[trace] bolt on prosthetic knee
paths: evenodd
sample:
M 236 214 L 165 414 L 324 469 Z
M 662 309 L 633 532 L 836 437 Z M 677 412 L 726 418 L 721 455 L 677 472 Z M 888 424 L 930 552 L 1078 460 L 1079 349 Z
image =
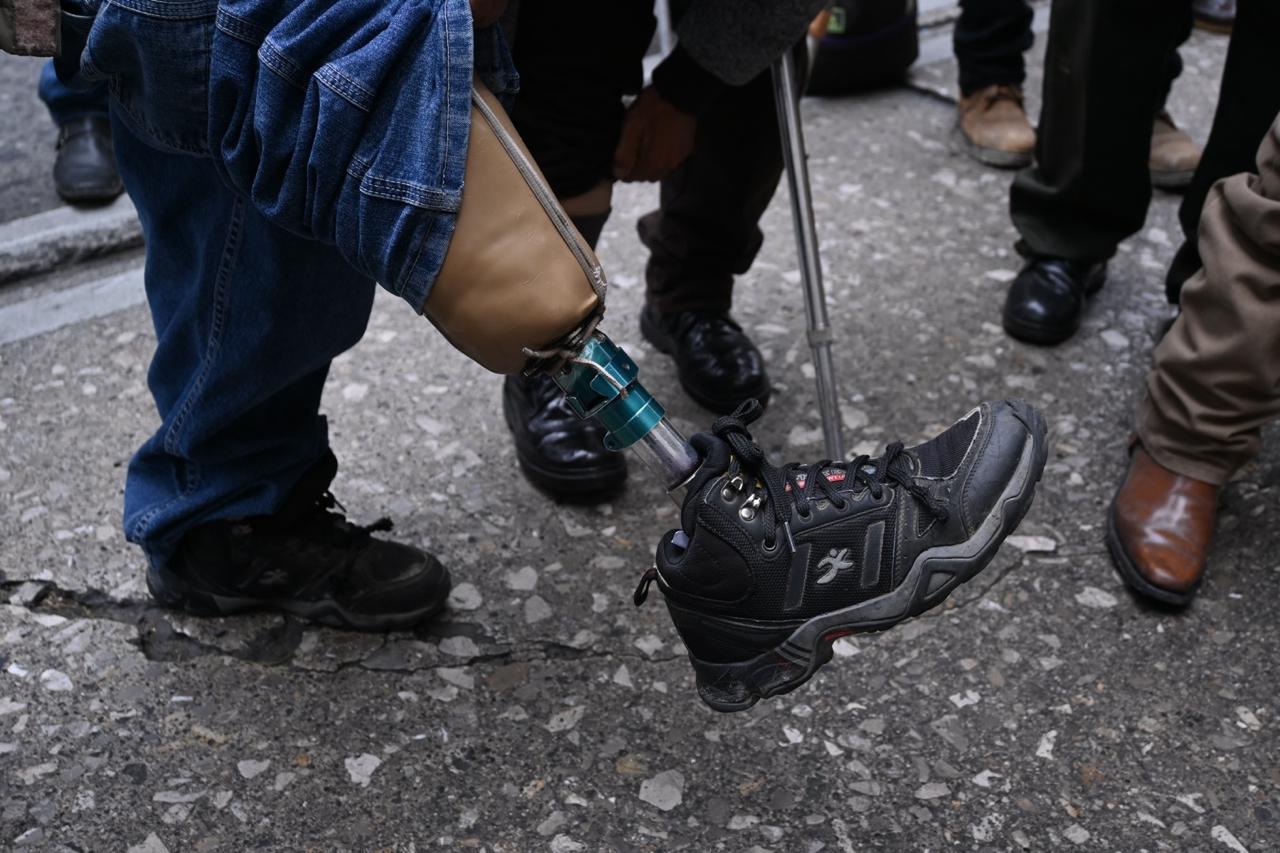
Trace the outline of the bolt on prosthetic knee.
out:
M 423 312 L 457 348 L 487 368 L 499 373 L 546 372 L 555 379 L 580 417 L 597 419 L 608 431 L 606 443 L 612 450 L 634 449 L 678 502 L 681 486 L 697 467 L 699 456 L 665 417 L 663 408 L 638 381 L 636 363 L 597 327 L 604 313 L 607 282 L 598 259 L 559 204 L 496 98 L 478 82 L 473 89 L 471 130 L 462 203 L 449 250 Z

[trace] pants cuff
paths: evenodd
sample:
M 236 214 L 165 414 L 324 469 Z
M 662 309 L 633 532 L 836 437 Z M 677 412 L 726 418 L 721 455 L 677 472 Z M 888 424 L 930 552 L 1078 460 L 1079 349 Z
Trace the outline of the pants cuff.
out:
M 1201 436 L 1195 445 L 1183 438 L 1180 430 L 1169 425 L 1157 412 L 1148 397 L 1144 397 L 1139 409 L 1135 433 L 1137 440 L 1148 454 L 1161 466 L 1175 473 L 1220 487 L 1226 484 L 1243 463 L 1233 464 L 1226 450 L 1217 452 L 1208 447 L 1209 441 Z

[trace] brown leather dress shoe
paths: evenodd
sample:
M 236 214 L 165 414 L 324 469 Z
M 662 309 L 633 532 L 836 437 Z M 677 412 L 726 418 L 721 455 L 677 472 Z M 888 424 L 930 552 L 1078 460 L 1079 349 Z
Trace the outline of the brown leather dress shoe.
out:
M 1134 449 L 1127 475 L 1112 503 L 1107 522 L 1106 542 L 1116 568 L 1123 580 L 1137 592 L 1162 603 L 1183 606 L 1190 603 L 1201 582 L 1216 520 L 1220 487 L 1175 473 L 1158 463 L 1138 444 Z
M 959 99 L 956 135 L 960 144 L 972 157 L 985 164 L 1001 168 L 1020 168 L 1030 164 L 1034 151 L 1036 137 L 1024 109 L 1022 89 L 1018 86 L 1002 84 L 987 87 Z
M 1191 182 L 1201 157 L 1202 150 L 1187 133 L 1178 128 L 1167 111 L 1162 109 L 1154 118 L 1149 161 L 1149 168 L 1152 186 L 1171 191 L 1184 190 Z

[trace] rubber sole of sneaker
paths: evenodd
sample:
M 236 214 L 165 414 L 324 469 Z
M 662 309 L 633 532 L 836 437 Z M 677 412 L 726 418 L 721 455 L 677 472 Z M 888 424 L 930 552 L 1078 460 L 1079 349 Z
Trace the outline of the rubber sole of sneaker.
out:
M 1200 586 L 1200 581 L 1184 592 L 1173 591 L 1157 586 L 1146 579 L 1133 563 L 1119 539 L 1115 524 L 1115 505 L 1114 500 L 1109 508 L 1106 521 L 1105 541 L 1117 573 L 1126 584 L 1136 592 L 1160 604 L 1181 608 L 1190 604 Z
M 1019 169 L 1031 165 L 1033 158 L 1033 152 L 1007 151 L 979 146 L 966 135 L 960 125 L 956 124 L 952 131 L 952 147 L 985 165 L 1002 169 Z
M 1078 322 L 1070 327 L 1048 326 L 1027 321 L 1006 311 L 1002 315 L 1002 326 L 1010 336 L 1025 343 L 1042 346 L 1053 346 L 1069 340 L 1079 330 L 1079 322 L 1083 317 L 1078 318 Z M 1095 295 L 1104 286 L 1106 279 L 1105 268 L 1087 283 L 1085 293 L 1087 299 Z
M 766 378 L 759 390 L 749 392 L 743 397 L 734 398 L 716 397 L 687 382 L 677 367 L 677 377 L 681 386 L 688 396 L 705 409 L 715 414 L 724 415 L 732 413 L 744 399 L 753 398 L 763 407 L 767 407 L 771 394 L 771 386 Z M 674 347 L 667 337 L 650 318 L 647 311 L 642 311 L 640 318 L 640 327 L 643 337 L 660 352 L 674 358 Z
M 833 656 L 832 642 L 844 636 L 887 630 L 942 603 L 956 587 L 978 575 L 993 559 L 1004 539 L 1015 530 L 1030 508 L 1048 456 L 1047 427 L 1041 415 L 1022 401 L 1009 401 L 1030 435 L 1013 476 L 988 516 L 969 539 L 957 544 L 937 547 L 921 552 L 900 587 L 886 595 L 812 618 L 798 626 L 783 643 L 749 660 L 729 663 L 703 661 L 690 654 L 700 698 L 715 711 L 730 712 L 746 710 L 761 699 L 790 692 L 808 681 Z M 668 607 L 680 610 L 668 601 Z
M 620 456 L 613 466 L 606 467 L 552 468 L 543 465 L 515 445 L 517 461 L 523 473 L 530 482 L 556 499 L 568 502 L 600 502 L 617 494 L 625 485 L 628 474 L 625 456 Z M 513 406 L 504 393 L 503 408 L 506 422 L 513 435 L 523 428 Z
M 370 632 L 380 632 L 412 628 L 432 619 L 444 610 L 452 580 L 448 572 L 432 555 L 427 555 L 433 567 L 443 574 L 441 587 L 446 593 L 417 609 L 389 614 L 367 614 L 351 612 L 332 601 L 307 602 L 294 599 L 273 599 L 247 598 L 211 593 L 194 589 L 181 579 L 170 574 L 161 587 L 152 578 L 153 569 L 148 571 L 147 584 L 151 596 L 162 606 L 201 617 L 222 617 L 259 612 L 287 613 L 314 622 L 336 628 Z

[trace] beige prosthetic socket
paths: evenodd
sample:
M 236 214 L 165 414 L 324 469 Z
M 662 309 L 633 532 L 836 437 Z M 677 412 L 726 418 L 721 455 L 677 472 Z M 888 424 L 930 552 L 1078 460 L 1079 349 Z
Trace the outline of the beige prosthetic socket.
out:
M 494 373 L 517 374 L 530 365 L 529 351 L 561 346 L 584 336 L 602 315 L 607 284 L 598 259 L 563 211 L 496 98 L 477 80 L 472 94 L 472 119 L 462 204 L 446 258 L 424 307 L 424 315 L 462 352 Z

